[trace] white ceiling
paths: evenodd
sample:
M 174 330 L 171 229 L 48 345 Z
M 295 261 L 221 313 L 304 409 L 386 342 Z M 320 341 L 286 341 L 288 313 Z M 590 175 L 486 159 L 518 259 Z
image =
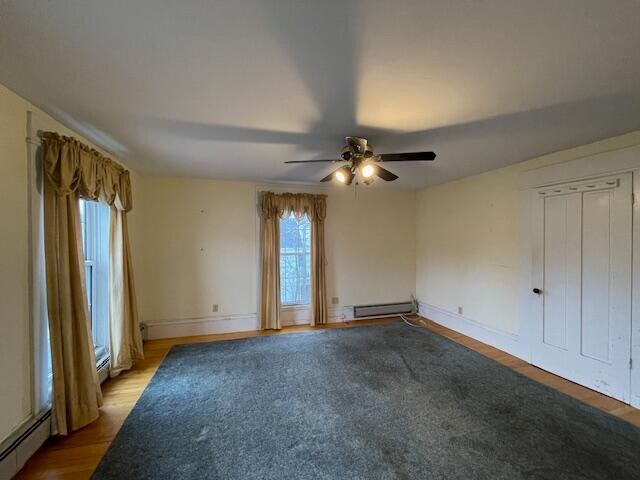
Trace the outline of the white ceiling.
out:
M 389 166 L 401 178 L 396 184 L 411 188 L 439 183 L 640 128 L 640 3 L 636 0 L 496 0 L 474 1 L 428 0 L 415 1 L 189 0 L 48 0 L 0 1 L 0 82 L 143 172 L 203 177 L 284 181 L 316 181 L 330 170 L 331 165 L 284 165 L 282 161 L 336 157 L 348 134 L 368 137 L 379 153 L 428 149 L 438 153 L 436 162 Z

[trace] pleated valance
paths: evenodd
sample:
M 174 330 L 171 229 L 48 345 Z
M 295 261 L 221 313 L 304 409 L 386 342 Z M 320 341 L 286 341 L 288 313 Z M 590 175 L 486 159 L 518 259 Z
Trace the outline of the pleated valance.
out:
M 114 161 L 104 156 L 99 152 L 80 142 L 75 138 L 63 136 L 53 132 L 45 132 L 41 135 L 43 146 L 43 160 L 45 173 L 58 195 L 65 196 L 77 190 L 81 197 L 90 200 L 100 200 L 123 211 L 130 211 L 132 207 L 132 197 L 129 171 Z
M 321 221 L 325 219 L 326 215 L 326 195 L 318 195 L 302 193 L 288 193 L 276 194 L 272 192 L 262 192 L 260 204 L 260 213 L 263 218 L 267 219 L 275 217 L 285 218 L 292 214 L 299 220 L 306 214 L 312 221 L 316 220 Z

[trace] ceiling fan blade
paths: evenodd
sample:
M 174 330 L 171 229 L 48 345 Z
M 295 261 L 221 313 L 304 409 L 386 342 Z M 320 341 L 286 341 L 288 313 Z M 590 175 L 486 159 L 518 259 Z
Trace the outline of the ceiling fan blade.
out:
M 286 161 L 283 163 L 288 164 L 309 163 L 333 162 L 338 162 L 343 160 L 338 159 L 330 160 L 318 159 L 320 160 L 296 160 Z
M 376 165 L 376 175 L 386 181 L 393 181 L 399 178 L 398 176 L 391 172 L 383 168 L 379 165 Z
M 380 161 L 387 162 L 410 161 L 431 161 L 436 158 L 436 154 L 430 151 L 428 152 L 413 152 L 401 153 L 379 154 Z
M 320 182 L 325 182 L 330 181 L 334 178 L 336 171 L 340 170 L 338 169 L 333 171 L 330 174 L 320 180 Z

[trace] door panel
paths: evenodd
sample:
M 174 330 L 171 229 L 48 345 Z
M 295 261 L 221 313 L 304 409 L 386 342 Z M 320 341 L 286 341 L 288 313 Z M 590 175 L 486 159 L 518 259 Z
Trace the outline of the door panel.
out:
M 581 321 L 581 354 L 597 360 L 610 363 L 610 316 L 611 260 L 610 262 L 612 219 L 611 210 L 613 202 L 613 191 L 602 191 L 600 192 L 587 192 L 583 194 L 583 225 L 582 278 L 582 303 L 583 309 Z
M 564 377 L 625 401 L 629 398 L 630 383 L 631 287 L 631 194 L 632 178 L 630 173 L 579 182 L 573 182 L 535 190 L 534 211 L 533 267 L 535 287 L 541 289 L 541 294 L 536 295 L 533 307 L 537 319 L 532 347 L 532 363 Z
M 556 196 L 545 199 L 544 234 L 545 253 L 544 257 L 545 287 L 545 300 L 543 306 L 543 340 L 545 344 L 563 349 L 567 349 L 567 318 L 568 314 L 567 295 L 569 271 L 572 266 L 568 265 L 569 259 L 567 254 L 570 247 L 569 242 L 572 232 L 568 232 L 569 226 L 567 220 L 569 210 L 574 210 L 576 202 L 568 196 Z

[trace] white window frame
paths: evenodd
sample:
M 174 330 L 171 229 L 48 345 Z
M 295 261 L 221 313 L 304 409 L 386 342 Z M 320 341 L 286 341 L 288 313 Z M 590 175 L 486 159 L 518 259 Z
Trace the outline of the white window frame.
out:
M 31 408 L 30 420 L 41 416 L 50 409 L 52 380 L 46 288 L 44 241 L 44 214 L 42 153 L 41 142 L 38 132 L 46 130 L 48 126 L 44 117 L 38 117 L 28 110 L 27 115 L 27 141 L 29 224 L 29 306 L 30 324 L 29 333 L 30 337 Z

